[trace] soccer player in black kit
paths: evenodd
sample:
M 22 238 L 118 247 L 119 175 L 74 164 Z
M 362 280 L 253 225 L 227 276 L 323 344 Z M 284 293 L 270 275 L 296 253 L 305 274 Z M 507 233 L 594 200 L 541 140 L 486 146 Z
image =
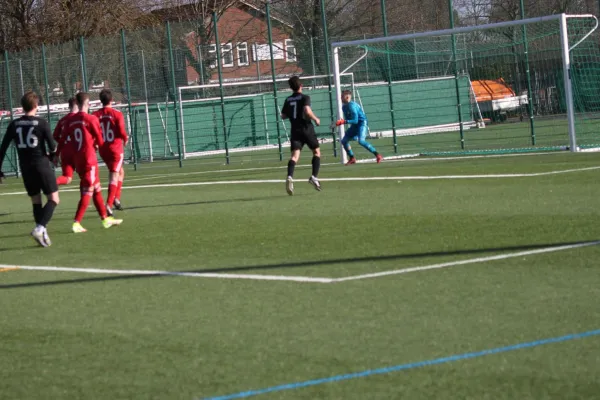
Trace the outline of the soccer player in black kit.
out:
M 314 186 L 316 190 L 320 191 L 321 187 L 318 177 L 320 165 L 320 152 L 319 143 L 312 122 L 313 120 L 319 127 L 320 121 L 312 111 L 310 97 L 302 93 L 302 84 L 299 77 L 293 75 L 288 82 L 290 87 L 294 93 L 286 99 L 281 114 L 282 119 L 289 119 L 291 123 L 291 157 L 288 163 L 288 170 L 286 184 L 286 190 L 289 195 L 293 195 L 294 191 L 293 180 L 294 169 L 299 159 L 301 150 L 305 144 L 311 149 L 313 154 L 312 163 L 312 176 L 307 181 Z
M 37 112 L 39 100 L 38 96 L 32 92 L 28 92 L 22 97 L 21 102 L 25 115 L 15 120 L 10 123 L 0 146 L 0 168 L 10 143 L 14 142 L 18 152 L 19 162 L 25 188 L 31 198 L 36 226 L 31 233 L 32 237 L 43 247 L 49 247 L 51 243 L 46 228 L 52 217 L 54 210 L 59 202 L 58 188 L 54 171 L 50 161 L 54 156 L 56 148 L 48 122 L 44 119 L 35 116 Z M 49 201 L 42 207 L 42 199 L 40 191 L 44 193 Z M 0 184 L 4 175 L 0 170 Z

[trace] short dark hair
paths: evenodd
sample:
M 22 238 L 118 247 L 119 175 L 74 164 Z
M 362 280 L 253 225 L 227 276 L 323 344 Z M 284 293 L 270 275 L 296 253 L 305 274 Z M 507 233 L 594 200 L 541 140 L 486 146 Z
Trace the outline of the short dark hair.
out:
M 292 76 L 288 81 L 290 88 L 295 92 L 297 92 L 302 87 L 302 83 L 299 77 L 297 76 Z
M 89 102 L 90 97 L 88 93 L 82 92 L 80 92 L 76 94 L 75 98 L 78 105 L 81 108 L 86 100 L 88 100 Z
M 103 105 L 104 106 L 111 104 L 113 98 L 112 91 L 109 89 L 104 89 L 100 92 L 99 97 L 99 98 L 101 102 Z
M 342 92 L 342 96 L 347 95 L 352 95 L 352 91 L 350 90 L 345 90 L 343 91 Z
M 72 110 L 77 103 L 76 98 L 74 97 L 72 97 L 68 99 L 68 105 L 70 110 Z
M 21 103 L 22 107 L 25 112 L 29 112 L 36 108 L 37 107 L 39 103 L 39 99 L 38 95 L 34 92 L 33 91 L 29 91 L 25 93 L 21 99 Z

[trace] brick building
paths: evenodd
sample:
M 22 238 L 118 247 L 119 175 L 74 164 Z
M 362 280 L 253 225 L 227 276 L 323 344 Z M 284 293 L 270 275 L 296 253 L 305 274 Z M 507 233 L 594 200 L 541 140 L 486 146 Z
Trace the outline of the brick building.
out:
M 221 66 L 224 82 L 271 78 L 271 68 L 267 21 L 264 7 L 258 6 L 251 1 L 239 1 L 222 13 L 218 21 L 218 33 L 221 46 Z M 187 33 L 184 40 L 187 47 L 184 51 L 175 51 L 176 70 L 185 72 L 188 85 L 218 82 L 217 51 L 214 34 L 211 29 L 210 39 L 203 41 L 195 31 Z M 303 72 L 297 63 L 298 57 L 295 46 L 291 36 L 292 24 L 286 21 L 275 13 L 271 13 L 273 51 L 276 76 L 288 76 Z M 181 20 L 182 15 L 190 15 L 184 4 L 175 10 L 160 10 L 163 19 L 170 20 L 176 19 Z M 205 25 L 209 26 L 212 22 L 211 16 L 204 16 Z M 183 81 L 181 75 L 178 80 Z

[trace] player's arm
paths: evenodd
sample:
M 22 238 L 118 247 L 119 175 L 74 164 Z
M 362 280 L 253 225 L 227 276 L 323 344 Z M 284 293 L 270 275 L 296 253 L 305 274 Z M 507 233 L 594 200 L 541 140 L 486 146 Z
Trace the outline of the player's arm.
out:
M 10 124 L 3 139 L 1 144 L 0 145 L 0 183 L 2 183 L 2 179 L 4 175 L 1 170 L 2 165 L 7 151 L 10 144 L 14 136 L 14 125 Z
M 128 139 L 127 131 L 126 130 L 125 126 L 125 122 L 123 114 L 121 113 L 118 118 L 117 121 L 117 127 L 118 133 L 122 139 L 125 145 L 127 143 Z
M 54 131 L 52 136 L 56 142 L 60 143 L 60 138 L 62 134 L 62 130 L 64 123 L 63 125 L 62 121 L 63 120 L 59 121 L 55 127 Z
M 96 144 L 98 148 L 102 147 L 104 144 L 101 127 L 100 128 L 100 123 L 98 118 L 94 116 L 92 116 L 88 121 L 90 122 L 89 127 L 90 132 L 92 135 L 93 139 Z
M 289 103 L 286 101 L 280 115 L 281 115 L 281 118 L 284 119 L 284 120 L 289 118 Z
M 350 118 L 346 119 L 345 122 L 347 124 L 358 124 L 359 120 L 359 116 L 358 107 L 360 107 L 356 104 L 351 102 L 348 106 L 348 109 Z
M 320 124 L 320 120 L 313 112 L 310 106 L 311 105 L 305 105 L 304 110 L 304 114 L 311 120 L 315 122 L 318 127 Z
M 42 132 L 42 136 L 44 140 L 47 147 L 48 154 L 51 160 L 56 156 L 57 152 L 57 146 L 54 140 L 49 123 L 44 120 L 41 121 L 45 121 L 40 128 Z
M 304 107 L 303 111 L 305 116 L 316 123 L 317 126 L 321 125 L 320 124 L 320 120 L 313 112 L 311 106 L 311 100 L 310 96 L 304 96 L 305 100 L 304 103 Z

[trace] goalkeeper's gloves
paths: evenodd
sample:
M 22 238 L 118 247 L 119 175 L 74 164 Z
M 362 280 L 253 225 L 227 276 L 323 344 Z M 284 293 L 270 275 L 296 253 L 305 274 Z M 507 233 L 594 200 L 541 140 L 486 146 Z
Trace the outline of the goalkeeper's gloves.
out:
M 338 126 L 345 124 L 347 122 L 343 119 L 339 119 L 331 124 L 331 129 L 333 129 Z

